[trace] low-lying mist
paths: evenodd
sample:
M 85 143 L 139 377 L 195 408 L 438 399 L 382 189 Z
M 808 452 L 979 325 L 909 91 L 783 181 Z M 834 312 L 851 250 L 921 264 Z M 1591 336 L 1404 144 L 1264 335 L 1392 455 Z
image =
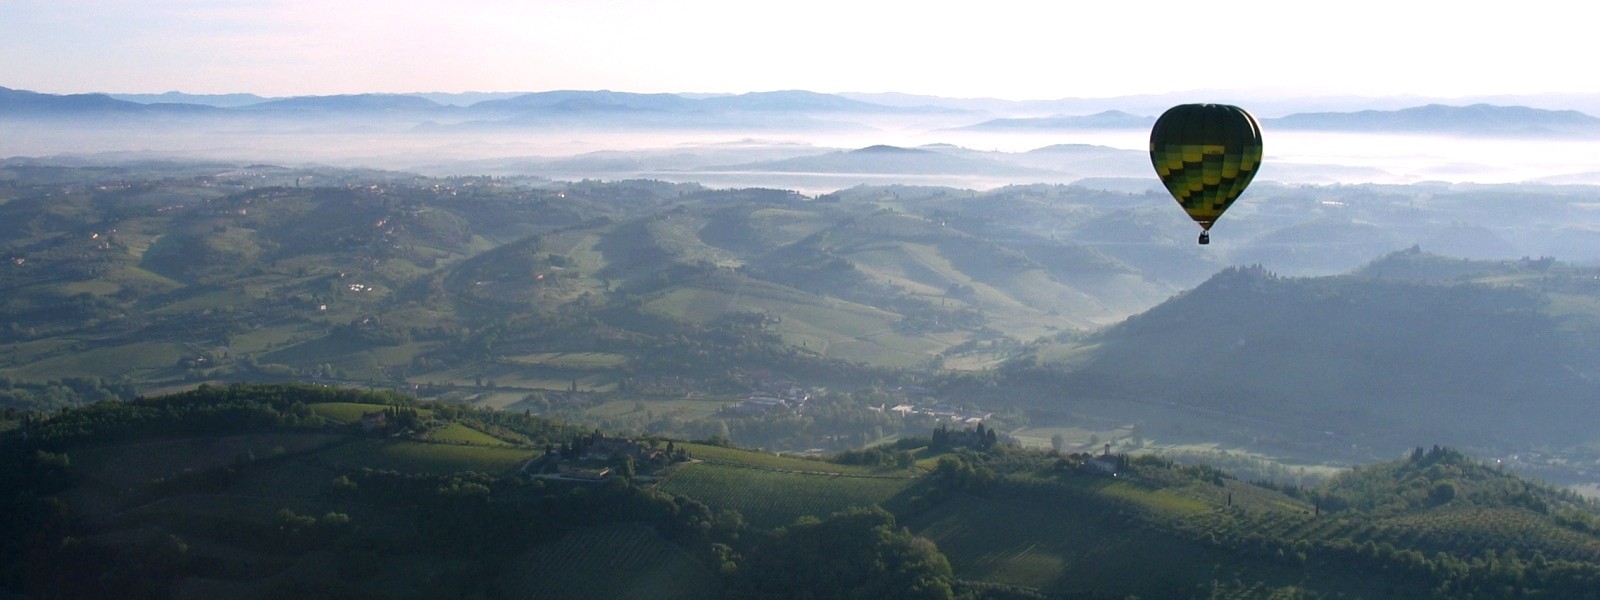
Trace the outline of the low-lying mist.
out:
M 0 156 L 75 157 L 102 160 L 171 158 L 418 170 L 434 175 L 461 174 L 525 175 L 562 179 L 619 179 L 640 177 L 732 187 L 761 186 L 820 193 L 860 184 L 904 183 L 986 189 L 1012 184 L 1067 183 L 1086 178 L 1149 178 L 1146 130 L 988 131 L 953 129 L 973 118 L 964 121 L 884 118 L 865 123 L 832 122 L 813 127 L 654 129 L 594 126 L 464 127 L 390 119 L 293 118 L 124 120 L 6 119 L 0 142 Z M 1410 183 L 1432 180 L 1459 183 L 1600 183 L 1600 169 L 1591 160 L 1600 154 L 1600 140 L 1276 131 L 1266 130 L 1266 160 L 1256 180 L 1300 184 Z M 929 165 L 907 162 L 891 167 L 831 164 L 821 170 L 772 162 L 873 147 L 931 148 L 972 159 L 970 163 Z

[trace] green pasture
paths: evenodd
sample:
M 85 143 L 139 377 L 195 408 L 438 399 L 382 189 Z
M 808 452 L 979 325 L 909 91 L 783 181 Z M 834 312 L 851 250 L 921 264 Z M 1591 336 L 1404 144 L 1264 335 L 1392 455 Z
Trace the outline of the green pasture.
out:
M 1100 454 L 1108 442 L 1114 452 L 1155 455 L 1191 464 L 1197 463 L 1213 465 L 1247 479 L 1252 477 L 1252 468 L 1278 470 L 1301 477 L 1310 482 L 1320 481 L 1342 472 L 1343 468 L 1291 456 L 1270 455 L 1249 448 L 1249 440 L 1243 437 L 1221 441 L 1199 441 L 1200 437 L 1185 432 L 1211 431 L 1224 432 L 1237 427 L 1230 416 L 1196 411 L 1174 414 L 1170 406 L 1160 402 L 1121 402 L 1122 419 L 1158 424 L 1147 426 L 1140 444 L 1135 444 L 1134 428 L 1130 425 L 1114 425 L 1114 420 L 1089 418 L 1101 400 L 1082 399 L 1072 414 L 1059 418 L 1060 422 L 1086 423 L 1074 426 L 1054 425 L 1029 426 L 1010 433 L 1026 447 L 1045 449 L 1051 447 L 1051 436 L 1061 434 L 1065 453 L 1086 452 Z
M 1274 456 L 1252 451 L 1245 448 L 1233 448 L 1214 443 L 1189 443 L 1185 444 L 1153 444 L 1146 447 L 1157 455 L 1188 463 L 1197 463 L 1214 465 L 1228 472 L 1231 463 L 1238 461 L 1255 461 L 1264 466 L 1269 465 L 1281 467 L 1285 470 L 1297 473 L 1312 481 L 1323 481 L 1347 470 L 1346 468 L 1333 466 L 1326 464 L 1299 464 L 1287 461 Z
M 418 374 L 408 377 L 408 382 L 424 385 L 449 385 L 459 387 L 463 392 L 486 394 L 511 394 L 515 397 L 506 404 L 514 403 L 527 393 L 541 390 L 567 391 L 575 380 L 580 391 L 593 391 L 606 392 L 616 389 L 616 374 L 606 371 L 563 371 L 505 364 L 489 364 L 485 365 L 473 365 Z
M 957 306 L 970 305 L 986 313 L 989 326 L 1021 339 L 1031 339 L 1051 333 L 1056 328 L 1102 325 L 1126 315 L 1107 313 L 1105 302 L 1075 287 L 1053 279 L 1046 271 L 1012 256 L 993 254 L 989 248 L 969 248 L 962 244 L 864 243 L 849 253 L 860 269 L 870 277 L 886 281 L 934 303 L 948 302 Z M 973 296 L 963 300 L 949 299 L 946 294 L 953 283 L 968 286 Z
M 152 315 L 173 315 L 238 306 L 247 306 L 255 300 L 241 286 L 226 286 L 211 289 L 205 292 L 187 297 L 150 311 Z
M 1212 509 L 1212 505 L 1201 500 L 1180 494 L 1165 488 L 1158 489 L 1123 481 L 1114 481 L 1099 488 L 1096 492 L 1102 495 L 1126 500 L 1145 507 L 1156 509 L 1169 514 L 1184 515 L 1196 513 Z
M 191 526 L 208 523 L 212 526 L 207 530 L 216 531 L 230 522 L 245 521 L 261 524 L 270 523 L 277 511 L 286 508 L 302 514 L 324 514 L 327 509 L 326 499 L 271 494 L 264 496 L 253 496 L 225 493 L 221 494 L 185 494 L 164 497 L 158 501 L 130 508 L 120 515 L 143 518 L 164 517 L 171 520 L 185 522 Z M 235 543 L 249 544 L 252 540 L 236 538 Z
M 1593 296 L 1574 294 L 1548 293 L 1549 303 L 1542 309 L 1559 322 L 1561 329 L 1575 332 L 1600 330 L 1600 299 Z
M 692 600 L 720 598 L 720 580 L 684 551 L 644 526 L 628 524 L 576 528 L 554 542 L 536 547 L 515 558 L 497 583 L 508 597 L 565 599 L 577 598 Z
M 737 260 L 736 256 L 722 249 L 707 244 L 699 237 L 699 228 L 705 224 L 700 219 L 681 218 L 673 220 L 662 219 L 649 222 L 646 228 L 651 243 L 684 263 L 691 263 L 702 260 L 717 264 L 725 264 Z
M 394 346 L 378 346 L 370 349 L 371 354 L 378 363 L 386 365 L 405 365 L 411 362 L 418 356 L 431 349 L 431 345 L 417 342 L 413 342 Z
M 832 225 L 832 221 L 817 212 L 777 208 L 762 208 L 749 213 L 748 219 L 752 228 L 760 232 L 773 243 L 793 243 Z
M 1094 356 L 1096 349 L 1101 345 L 1097 344 L 1063 343 L 1048 343 L 1040 346 L 1036 351 L 1037 358 L 1041 364 L 1052 365 L 1058 365 L 1064 368 L 1069 368 L 1079 366 L 1086 360 Z
M 585 415 L 598 418 L 611 418 L 632 415 L 644 416 L 645 412 L 638 411 L 638 403 L 643 402 L 644 410 L 658 417 L 665 416 L 675 416 L 687 419 L 697 419 L 712 416 L 732 402 L 723 400 L 695 400 L 685 399 L 663 400 L 618 399 L 606 402 L 583 411 Z
M 281 454 L 301 452 L 333 444 L 346 437 L 338 434 L 265 433 L 245 435 L 158 440 L 73 449 L 69 454 L 72 465 L 91 479 L 119 488 L 141 485 L 187 472 L 200 472 L 228 465 L 240 460 L 270 458 Z
M 513 364 L 560 369 L 578 370 L 609 369 L 622 367 L 628 362 L 628 356 L 618 354 L 595 352 L 547 352 L 522 355 L 501 357 L 505 361 Z
M 160 234 L 168 226 L 165 222 L 159 225 L 147 222 L 143 219 L 130 219 L 119 226 L 116 239 L 126 250 L 129 257 L 136 261 L 142 260 L 145 253 Z
M 937 340 L 922 336 L 907 336 L 893 329 L 902 316 L 875 308 L 835 299 L 820 299 L 783 287 L 761 282 L 716 280 L 699 287 L 679 287 L 645 304 L 646 310 L 676 318 L 708 323 L 730 312 L 760 312 L 782 319 L 772 329 L 787 342 L 827 356 L 888 366 L 907 366 L 917 364 L 956 341 Z
M 980 371 L 997 368 L 1004 364 L 1011 357 L 1009 351 L 993 351 L 989 352 L 964 352 L 954 356 L 946 355 L 943 365 L 945 369 L 953 371 Z
M 181 344 L 173 342 L 136 342 L 123 345 L 86 349 L 71 353 L 47 357 L 23 366 L 0 370 L 0 375 L 32 380 L 57 379 L 68 377 L 98 377 L 114 379 L 125 376 L 138 380 L 147 378 L 152 372 L 175 368 L 182 359 L 197 354 Z
M 446 474 L 469 471 L 498 475 L 511 473 L 534 454 L 531 450 L 503 447 L 433 443 L 421 441 L 388 439 L 365 439 L 317 453 L 312 459 L 334 467 L 347 468 L 367 468 L 405 472 L 431 474 Z
M 353 423 L 359 421 L 365 413 L 382 411 L 391 407 L 387 405 L 341 402 L 309 404 L 309 407 L 314 414 L 335 421 L 343 423 Z
M 1101 430 L 1072 426 L 1063 426 L 1047 427 L 1029 427 L 1011 432 L 1011 436 L 1019 441 L 1024 447 L 1046 449 L 1052 448 L 1052 437 L 1061 434 L 1064 444 L 1062 451 L 1067 453 L 1089 451 L 1099 454 L 1104 449 L 1095 447 L 1107 442 L 1111 442 L 1128 434 L 1128 430 L 1124 428 L 1109 430 Z
M 604 265 L 603 255 L 593 248 L 602 238 L 591 230 L 569 230 L 549 233 L 539 237 L 537 252 L 564 255 L 587 268 L 596 268 Z
M 689 496 L 705 503 L 714 510 L 735 509 L 753 526 L 763 528 L 783 526 L 802 516 L 824 516 L 854 507 L 886 504 L 913 486 L 919 479 L 852 476 L 837 474 L 809 474 L 707 462 L 679 466 L 665 481 L 657 484 L 662 491 Z
M 915 477 L 921 475 L 922 471 L 893 468 L 857 465 L 846 465 L 742 449 L 691 443 L 679 444 L 691 457 L 703 461 L 774 470 L 856 475 L 867 475 L 901 477 Z
M 526 390 L 514 390 L 496 389 L 477 393 L 472 396 L 470 403 L 476 406 L 482 406 L 505 410 L 512 409 L 528 395 Z
M 679 287 L 647 303 L 644 308 L 666 315 L 704 323 L 709 322 L 729 312 L 761 312 L 780 317 L 785 320 L 817 321 L 819 329 L 825 325 L 827 330 L 841 336 L 862 336 L 881 329 L 897 320 L 898 315 L 857 304 L 835 300 L 822 300 L 771 284 L 752 282 L 743 284 L 721 282 L 713 287 Z
M 827 357 L 850 361 L 857 361 L 887 367 L 907 367 L 919 364 L 949 346 L 924 337 L 907 336 L 894 330 L 893 320 L 857 315 L 845 315 L 835 322 L 821 312 L 803 308 L 796 311 L 801 318 L 787 318 L 776 327 L 776 332 L 787 342 Z M 864 329 L 874 325 L 882 326 L 875 329 Z M 842 326 L 847 331 L 842 331 L 834 326 Z M 854 336 L 849 331 L 862 331 Z
M 957 577 L 1037 588 L 1049 594 L 1097 594 L 1117 597 L 1130 593 L 1149 598 L 1172 597 L 1214 577 L 1214 568 L 1228 559 L 1224 551 L 1180 539 L 1097 512 L 1099 503 L 1001 498 L 984 498 L 961 495 L 947 500 L 903 523 L 918 535 L 932 539 L 951 562 Z
M 881 244 L 869 244 L 856 249 L 850 255 L 862 272 L 876 279 L 885 279 L 915 294 L 940 295 L 954 283 L 971 284 L 971 280 L 939 253 L 936 247 L 924 244 L 898 242 Z
M 229 339 L 229 347 L 234 353 L 243 354 L 251 354 L 267 352 L 287 344 L 297 336 L 319 333 L 321 329 L 314 329 L 301 323 L 268 326 L 233 335 Z
M 298 460 L 290 460 L 260 468 L 250 469 L 227 489 L 227 494 L 255 497 L 273 497 L 327 500 L 332 491 L 334 480 L 344 474 L 340 471 Z
M 44 339 L 0 345 L 0 357 L 12 365 L 24 365 L 38 361 L 48 356 L 59 353 L 72 351 L 79 341 L 74 339 L 66 338 L 49 338 Z
M 72 296 L 82 293 L 86 293 L 97 296 L 106 296 L 120 291 L 123 287 L 109 280 L 99 279 L 100 280 L 80 281 L 63 284 L 57 288 L 62 296 Z
M 1181 517 L 1215 509 L 1220 505 L 1168 488 L 1159 488 L 1126 479 L 1099 475 L 1068 474 L 1049 478 L 1068 492 L 1101 496 L 1133 504 L 1169 517 Z
M 680 287 L 646 303 L 644 309 L 672 317 L 700 323 L 707 323 L 734 309 L 729 302 L 734 299 L 734 293 L 698 288 Z M 743 310 L 760 310 L 755 303 L 743 304 Z
M 312 369 L 324 364 L 330 365 L 344 377 L 350 380 L 381 380 L 387 377 L 383 368 L 385 363 L 380 360 L 381 353 L 390 350 L 385 348 L 374 349 L 358 341 L 340 339 L 330 335 L 309 340 L 290 346 L 280 348 L 261 357 L 260 362 L 264 364 L 280 364 L 302 369 Z M 404 353 L 408 350 L 402 348 L 396 352 Z M 414 348 L 410 351 L 420 351 Z
M 307 367 L 327 363 L 332 364 L 337 367 L 344 363 L 350 363 L 354 355 L 367 354 L 366 360 L 356 362 L 369 362 L 373 360 L 368 351 L 369 345 L 357 341 L 341 339 L 331 335 L 324 335 L 289 346 L 280 348 L 261 357 L 261 362 L 283 364 L 300 367 Z
M 429 432 L 425 435 L 429 440 L 454 443 L 495 446 L 510 446 L 512 445 L 484 432 L 461 423 L 450 423 L 442 427 Z
M 599 270 L 608 264 L 603 255 L 596 247 L 602 238 L 592 232 L 582 232 L 580 239 L 565 249 L 564 254 L 575 261 L 581 269 L 592 272 Z

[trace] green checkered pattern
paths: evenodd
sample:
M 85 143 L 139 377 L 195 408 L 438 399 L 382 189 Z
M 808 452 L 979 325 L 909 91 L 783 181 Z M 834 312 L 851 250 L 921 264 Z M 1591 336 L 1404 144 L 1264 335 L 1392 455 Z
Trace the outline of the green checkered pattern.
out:
M 1259 124 L 1249 113 L 1235 106 L 1215 104 L 1187 104 L 1171 108 L 1158 119 L 1151 133 L 1150 153 L 1153 166 L 1166 187 L 1191 218 L 1206 229 L 1239 197 L 1254 176 L 1262 157 L 1263 149 Z

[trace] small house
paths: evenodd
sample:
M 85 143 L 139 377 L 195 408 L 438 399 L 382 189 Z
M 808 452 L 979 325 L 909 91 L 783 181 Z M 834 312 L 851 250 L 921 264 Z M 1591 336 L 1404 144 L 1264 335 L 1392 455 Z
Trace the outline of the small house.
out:
M 384 429 L 388 426 L 387 411 L 373 411 L 371 412 L 364 412 L 361 417 L 361 425 L 362 431 L 369 432 Z

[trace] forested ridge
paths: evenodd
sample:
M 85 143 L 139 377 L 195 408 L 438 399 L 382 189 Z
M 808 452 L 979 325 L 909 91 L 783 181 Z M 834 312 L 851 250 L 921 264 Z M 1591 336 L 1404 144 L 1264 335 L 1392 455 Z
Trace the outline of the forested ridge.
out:
M 701 598 L 836 597 L 871 589 L 876 598 L 1092 598 L 1181 593 L 1206 597 L 1582 598 L 1600 589 L 1600 516 L 1592 502 L 1486 465 L 1448 448 L 1420 448 L 1396 461 L 1361 466 L 1316 487 L 1255 485 L 1207 466 L 1180 465 L 1157 457 L 1027 450 L 1005 443 L 988 431 L 940 429 L 896 442 L 875 459 L 863 453 L 843 455 L 838 463 L 777 457 L 683 440 L 627 440 L 535 416 L 435 403 L 400 394 L 306 385 L 235 385 L 127 401 L 105 401 L 11 422 L 0 443 L 6 456 L 3 588 L 39 597 L 239 595 L 538 597 L 605 579 L 618 596 L 666 593 Z M 760 515 L 759 494 L 809 495 L 827 489 L 833 499 Z M 556 462 L 622 468 L 598 482 L 564 479 Z M 1106 576 L 1163 554 L 1171 559 L 1140 580 L 1117 583 Z M 1070 548 L 1098 548 L 1095 561 L 1066 558 L 1057 571 L 1039 571 L 1039 561 Z M 538 571 L 562 552 L 568 581 L 539 583 Z M 596 448 L 632 448 L 641 453 L 591 458 Z M 993 522 L 997 506 L 1006 506 L 1011 523 Z M 638 548 L 611 560 L 607 548 Z M 613 571 L 630 564 L 657 574 Z

